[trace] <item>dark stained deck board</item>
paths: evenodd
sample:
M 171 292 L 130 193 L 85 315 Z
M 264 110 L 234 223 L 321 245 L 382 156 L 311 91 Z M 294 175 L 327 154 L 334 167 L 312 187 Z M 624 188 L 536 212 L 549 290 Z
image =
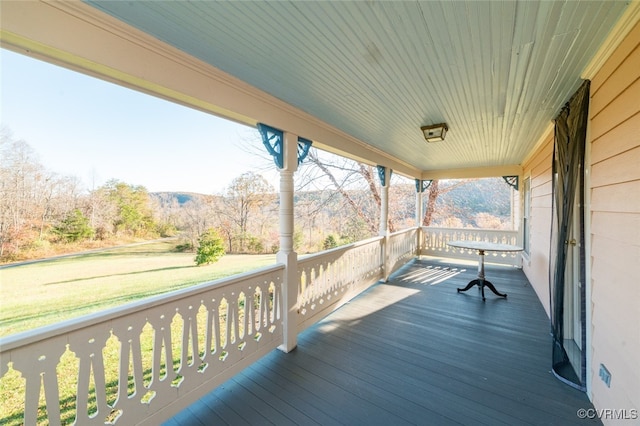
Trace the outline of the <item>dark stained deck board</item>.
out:
M 271 370 L 267 365 L 264 369 L 261 365 L 256 368 L 252 366 L 244 373 L 250 376 L 253 381 L 265 391 L 264 399 L 275 406 L 276 405 L 286 403 L 292 410 L 296 410 L 302 414 L 298 415 L 291 415 L 291 419 L 298 424 L 316 424 L 320 425 L 335 422 L 335 418 L 315 407 L 309 400 L 314 400 L 313 395 L 306 389 L 296 384 L 289 379 L 284 377 L 276 370 Z M 300 416 L 300 421 L 295 418 Z
M 464 293 L 456 293 L 456 287 L 464 287 L 477 274 L 474 264 L 456 264 L 454 260 L 424 258 L 414 260 L 394 274 L 387 283 L 379 283 L 298 336 L 298 348 L 288 354 L 275 350 L 168 421 L 168 425 L 204 425 L 227 424 L 325 425 L 478 424 L 495 425 L 504 424 L 561 425 L 590 423 L 576 416 L 578 408 L 593 408 L 585 394 L 559 382 L 550 372 L 551 346 L 548 317 L 521 270 L 509 267 L 486 264 L 486 276 L 499 290 L 509 295 L 505 300 L 485 289 L 486 301 L 482 301 L 479 290 L 473 288 Z M 432 286 L 434 278 L 447 279 Z

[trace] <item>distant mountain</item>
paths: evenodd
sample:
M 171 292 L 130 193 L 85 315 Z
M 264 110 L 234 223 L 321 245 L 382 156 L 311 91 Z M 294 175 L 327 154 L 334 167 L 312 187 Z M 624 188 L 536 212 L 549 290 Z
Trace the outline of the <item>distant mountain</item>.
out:
M 443 180 L 440 185 L 443 192 L 436 202 L 436 211 L 434 217 L 434 222 L 440 222 L 448 218 L 453 217 L 460 219 L 463 226 L 483 227 L 482 223 L 477 223 L 480 214 L 490 215 L 499 219 L 503 222 L 508 223 L 511 217 L 511 189 L 502 178 L 487 178 L 485 179 L 472 179 L 465 182 L 453 180 Z
M 199 198 L 208 197 L 207 195 L 198 193 L 186 192 L 154 192 L 149 195 L 155 197 L 164 202 L 170 202 L 176 200 L 179 205 L 183 205 L 192 200 Z

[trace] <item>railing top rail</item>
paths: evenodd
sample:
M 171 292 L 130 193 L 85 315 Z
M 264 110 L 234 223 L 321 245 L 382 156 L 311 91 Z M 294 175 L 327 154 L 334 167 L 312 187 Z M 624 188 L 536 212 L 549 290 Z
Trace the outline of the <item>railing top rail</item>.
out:
M 410 232 L 415 231 L 421 227 L 415 226 L 413 227 L 407 228 L 397 231 L 394 232 L 390 234 L 390 238 L 391 237 L 398 235 L 402 235 L 401 234 Z
M 371 238 L 330 249 L 316 253 L 311 254 L 302 256 L 299 258 L 298 263 L 306 263 L 325 256 L 330 257 L 335 257 L 335 255 L 341 253 L 346 252 L 355 248 L 367 245 L 378 242 L 384 238 L 381 236 L 377 236 Z
M 132 302 L 123 305 L 49 325 L 18 333 L 0 338 L 0 353 L 65 334 L 108 321 L 176 301 L 214 289 L 232 286 L 236 283 L 252 279 L 261 276 L 284 270 L 285 265 L 279 263 L 248 272 L 198 284 L 188 288 L 178 290 Z
M 482 232 L 493 233 L 512 234 L 516 234 L 519 232 L 516 230 L 499 229 L 483 228 L 459 228 L 451 227 L 429 226 L 422 226 L 421 229 L 432 230 L 437 230 L 457 232 Z

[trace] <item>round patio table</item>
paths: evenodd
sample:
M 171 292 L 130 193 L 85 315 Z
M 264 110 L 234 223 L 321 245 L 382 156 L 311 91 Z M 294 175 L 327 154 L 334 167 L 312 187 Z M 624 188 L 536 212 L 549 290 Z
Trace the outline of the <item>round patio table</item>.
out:
M 502 252 L 518 252 L 523 250 L 523 248 L 518 246 L 507 244 L 494 243 L 478 241 L 451 241 L 446 244 L 452 247 L 465 249 L 476 250 L 479 256 L 478 273 L 477 278 L 469 282 L 469 284 L 464 288 L 458 288 L 457 292 L 466 291 L 476 285 L 481 289 L 482 296 L 482 300 L 485 301 L 484 288 L 486 286 L 496 295 L 506 298 L 508 294 L 498 292 L 494 285 L 485 279 L 484 260 L 485 252 L 489 251 Z

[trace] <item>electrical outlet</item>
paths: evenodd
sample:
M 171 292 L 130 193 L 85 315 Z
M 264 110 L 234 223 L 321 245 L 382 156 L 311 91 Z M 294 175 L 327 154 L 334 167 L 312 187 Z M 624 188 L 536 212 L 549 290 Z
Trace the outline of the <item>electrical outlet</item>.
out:
M 610 387 L 611 379 L 611 374 L 603 364 L 600 364 L 599 376 L 606 385 L 608 387 Z

